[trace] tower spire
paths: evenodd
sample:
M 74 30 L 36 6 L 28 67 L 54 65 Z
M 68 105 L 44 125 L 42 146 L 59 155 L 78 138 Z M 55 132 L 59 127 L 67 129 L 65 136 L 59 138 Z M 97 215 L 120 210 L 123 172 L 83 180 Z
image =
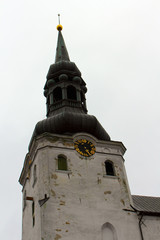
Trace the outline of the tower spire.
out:
M 103 140 L 110 141 L 110 137 L 95 117 L 91 115 L 87 114 L 86 99 L 86 94 L 87 90 L 85 81 L 82 79 L 81 74 L 75 63 L 70 61 L 69 57 L 62 34 L 62 25 L 59 24 L 57 27 L 58 33 L 58 37 L 55 63 L 50 66 L 47 76 L 47 80 L 44 89 L 44 94 L 46 98 L 47 114 L 47 118 L 37 124 L 34 131 L 32 139 L 41 134 L 48 132 L 48 133 L 61 134 L 72 135 L 79 132 L 83 132 L 91 134 L 98 139 Z
M 60 61 L 70 61 L 68 52 L 64 41 L 63 36 L 61 32 L 63 28 L 61 24 L 60 23 L 60 14 L 58 14 L 59 24 L 57 25 L 57 29 L 59 33 L 58 34 L 58 38 L 56 52 L 55 63 L 59 62 Z

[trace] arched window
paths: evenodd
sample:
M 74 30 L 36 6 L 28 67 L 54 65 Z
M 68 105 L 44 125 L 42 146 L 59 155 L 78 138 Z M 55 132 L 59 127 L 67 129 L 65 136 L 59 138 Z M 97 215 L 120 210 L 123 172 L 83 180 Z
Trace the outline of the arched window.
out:
M 102 240 L 117 240 L 118 238 L 117 239 L 117 234 L 115 229 L 113 225 L 107 222 L 108 223 L 103 224 L 102 229 Z
M 77 100 L 76 89 L 76 88 L 72 86 L 68 86 L 67 89 L 67 98 L 71 100 Z
M 63 155 L 59 155 L 58 158 L 58 170 L 68 171 L 67 170 L 67 160 L 65 156 Z
M 54 103 L 58 101 L 62 100 L 62 89 L 59 87 L 58 87 L 54 89 L 53 94 L 53 101 Z
M 105 165 L 106 175 L 115 176 L 115 172 L 114 169 L 113 162 L 107 160 L 106 162 L 105 160 Z

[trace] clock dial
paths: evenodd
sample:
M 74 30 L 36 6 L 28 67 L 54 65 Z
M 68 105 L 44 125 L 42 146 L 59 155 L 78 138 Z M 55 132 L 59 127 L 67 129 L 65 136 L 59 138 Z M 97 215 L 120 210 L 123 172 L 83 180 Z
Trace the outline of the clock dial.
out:
M 87 157 L 92 156 L 95 152 L 96 151 L 95 147 L 92 142 L 89 141 L 85 139 L 81 139 L 77 140 L 74 144 L 74 146 L 77 152 L 83 156 Z

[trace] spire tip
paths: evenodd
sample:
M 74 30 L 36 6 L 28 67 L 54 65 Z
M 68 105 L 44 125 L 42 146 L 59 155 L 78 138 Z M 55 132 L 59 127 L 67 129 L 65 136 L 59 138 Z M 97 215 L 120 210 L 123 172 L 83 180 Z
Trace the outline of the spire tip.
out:
M 57 26 L 57 30 L 60 31 L 63 29 L 62 25 L 60 23 L 60 14 L 58 14 L 58 20 L 59 24 Z

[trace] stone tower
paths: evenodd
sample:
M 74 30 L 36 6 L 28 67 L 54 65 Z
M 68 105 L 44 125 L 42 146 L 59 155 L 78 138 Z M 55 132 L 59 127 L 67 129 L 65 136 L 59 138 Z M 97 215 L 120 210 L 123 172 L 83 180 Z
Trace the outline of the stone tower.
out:
M 107 133 L 95 117 L 87 114 L 86 99 L 85 95 L 87 90 L 85 81 L 81 78 L 81 73 L 75 64 L 70 61 L 66 46 L 61 32 L 62 26 L 58 24 L 58 36 L 55 63 L 50 66 L 46 83 L 44 87 L 44 94 L 46 98 L 47 112 L 47 118 L 37 123 L 29 145 L 29 151 L 26 156 L 19 181 L 23 188 L 23 213 L 22 240 L 56 240 L 60 239 L 71 240 L 99 240 L 103 239 L 116 240 L 140 239 L 140 235 L 135 216 L 130 214 L 132 201 L 125 169 L 123 156 L 126 150 L 122 142 L 112 141 Z

